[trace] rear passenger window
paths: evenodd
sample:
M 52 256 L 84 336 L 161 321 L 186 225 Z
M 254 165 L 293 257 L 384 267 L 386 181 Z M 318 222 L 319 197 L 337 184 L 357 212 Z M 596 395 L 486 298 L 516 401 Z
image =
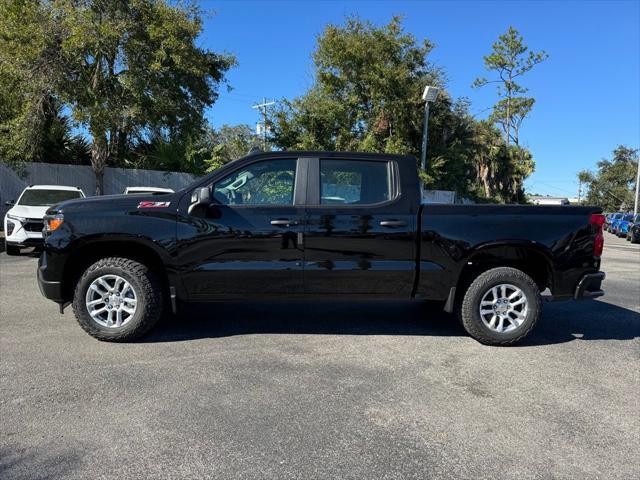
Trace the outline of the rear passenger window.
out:
M 391 185 L 390 162 L 359 160 L 332 160 L 320 160 L 320 190 L 321 204 L 351 205 L 380 203 L 391 199 Z

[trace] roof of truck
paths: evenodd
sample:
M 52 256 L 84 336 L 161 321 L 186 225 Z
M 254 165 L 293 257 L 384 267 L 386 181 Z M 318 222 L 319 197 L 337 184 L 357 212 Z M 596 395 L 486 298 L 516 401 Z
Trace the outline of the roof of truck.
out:
M 372 157 L 416 161 L 415 157 L 411 155 L 389 154 L 385 153 L 363 152 L 326 151 L 298 151 L 294 150 L 276 151 L 266 151 L 256 150 L 251 152 L 243 158 L 259 156 L 278 157 L 309 157 L 314 158 L 319 157 L 328 158 L 332 157 L 351 158 L 370 158 Z

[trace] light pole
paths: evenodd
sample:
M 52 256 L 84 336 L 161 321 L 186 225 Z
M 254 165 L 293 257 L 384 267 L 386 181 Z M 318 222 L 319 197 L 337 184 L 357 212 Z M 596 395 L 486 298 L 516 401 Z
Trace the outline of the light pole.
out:
M 638 160 L 637 171 L 635 190 L 634 214 L 635 215 L 639 214 L 638 213 L 639 200 L 640 186 L 640 157 Z
M 430 103 L 436 100 L 439 92 L 439 88 L 431 86 L 426 86 L 423 93 L 422 98 L 425 102 L 425 106 L 424 121 L 422 141 L 421 160 L 421 168 L 426 172 L 426 155 L 428 139 L 428 130 L 429 108 Z M 424 191 L 424 181 L 422 187 Z

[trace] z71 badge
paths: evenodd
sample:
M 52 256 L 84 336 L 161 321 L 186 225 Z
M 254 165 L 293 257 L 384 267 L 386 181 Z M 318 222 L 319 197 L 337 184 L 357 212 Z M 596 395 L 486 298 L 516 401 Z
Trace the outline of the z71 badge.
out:
M 166 208 L 170 206 L 171 202 L 167 201 L 163 202 L 145 201 L 140 201 L 138 205 L 137 209 L 144 208 Z

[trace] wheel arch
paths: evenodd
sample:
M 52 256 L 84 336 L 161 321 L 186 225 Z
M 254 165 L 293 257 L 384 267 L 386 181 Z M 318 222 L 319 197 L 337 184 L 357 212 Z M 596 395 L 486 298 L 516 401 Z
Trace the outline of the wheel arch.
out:
M 168 291 L 170 280 L 166 267 L 167 260 L 153 243 L 140 238 L 132 239 L 127 237 L 123 238 L 99 238 L 88 240 L 73 248 L 69 256 L 66 260 L 63 275 L 63 293 L 66 299 L 73 298 L 73 291 L 78 280 L 86 269 L 101 258 L 114 257 L 122 257 L 140 262 L 154 271 L 161 283 L 163 289 Z
M 519 270 L 530 276 L 536 283 L 541 292 L 548 288 L 552 288 L 554 279 L 551 257 L 540 244 L 529 242 L 502 242 L 482 245 L 472 251 L 467 257 L 458 277 L 457 288 L 458 293 L 462 295 L 472 280 L 485 271 L 498 267 L 511 267 Z

